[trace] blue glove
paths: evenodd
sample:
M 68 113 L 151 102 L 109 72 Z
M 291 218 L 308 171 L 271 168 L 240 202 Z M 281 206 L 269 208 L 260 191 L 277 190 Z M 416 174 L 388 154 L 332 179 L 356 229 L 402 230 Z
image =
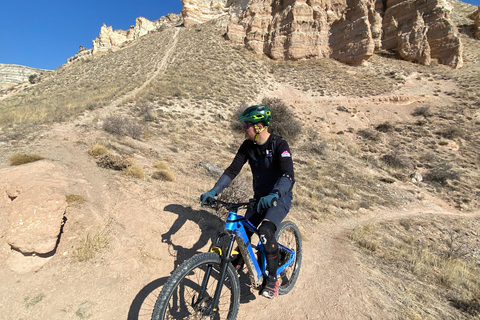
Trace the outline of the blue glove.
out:
M 209 191 L 205 193 L 204 193 L 200 196 L 201 206 L 203 207 L 205 203 L 207 203 L 214 199 L 215 195 L 216 197 L 216 193 L 213 189 Z
M 276 206 L 276 203 L 279 198 L 279 196 L 275 193 L 270 193 L 270 194 L 261 198 L 260 199 L 257 206 L 257 212 L 261 212 L 270 208 L 271 207 Z

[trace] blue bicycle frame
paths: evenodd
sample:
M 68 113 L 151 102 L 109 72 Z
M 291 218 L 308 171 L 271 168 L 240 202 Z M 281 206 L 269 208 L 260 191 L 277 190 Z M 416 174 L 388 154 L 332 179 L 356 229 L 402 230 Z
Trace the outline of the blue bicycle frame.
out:
M 238 214 L 234 210 L 230 210 L 225 225 L 225 229 L 228 233 L 232 233 L 236 235 L 235 239 L 236 239 L 238 246 L 249 272 L 252 284 L 257 288 L 261 286 L 263 282 L 263 277 L 267 277 L 266 268 L 266 257 L 264 253 L 264 247 L 260 240 L 255 247 L 258 253 L 258 261 L 254 252 L 246 231 L 247 229 L 253 233 L 258 234 L 257 228 L 249 221 L 244 217 Z M 287 254 L 288 259 L 277 268 L 277 276 L 281 274 L 285 269 L 295 261 L 295 252 L 279 243 L 279 252 L 282 251 Z

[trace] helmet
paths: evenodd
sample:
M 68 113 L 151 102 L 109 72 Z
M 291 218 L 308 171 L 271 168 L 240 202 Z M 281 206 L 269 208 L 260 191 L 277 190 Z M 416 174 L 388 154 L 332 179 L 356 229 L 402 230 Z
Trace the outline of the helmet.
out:
M 245 111 L 242 112 L 238 118 L 238 120 L 248 122 L 254 123 L 255 124 L 260 122 L 264 122 L 266 126 L 268 126 L 271 120 L 271 112 L 266 106 L 260 105 L 249 106 Z

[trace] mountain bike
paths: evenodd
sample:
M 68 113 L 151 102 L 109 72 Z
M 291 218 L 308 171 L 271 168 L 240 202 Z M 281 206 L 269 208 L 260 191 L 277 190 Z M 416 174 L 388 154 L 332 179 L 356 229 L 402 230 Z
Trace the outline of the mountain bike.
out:
M 224 206 L 228 211 L 224 231 L 219 233 L 209 252 L 197 254 L 184 262 L 171 274 L 158 297 L 153 310 L 152 320 L 167 319 L 236 319 L 240 303 L 240 284 L 239 277 L 231 261 L 238 252 L 233 249 L 236 243 L 246 265 L 252 287 L 260 291 L 268 275 L 266 268 L 266 258 L 263 245 L 260 241 L 253 247 L 247 232 L 258 235 L 258 230 L 243 216 L 237 213 L 239 209 L 254 208 L 257 203 L 253 200 L 247 203 L 231 203 L 218 200 L 212 200 L 209 205 Z M 280 296 L 291 291 L 297 280 L 301 266 L 302 256 L 302 243 L 300 231 L 292 221 L 283 221 L 278 228 L 275 235 L 279 245 L 279 267 L 277 273 L 280 284 L 279 291 Z

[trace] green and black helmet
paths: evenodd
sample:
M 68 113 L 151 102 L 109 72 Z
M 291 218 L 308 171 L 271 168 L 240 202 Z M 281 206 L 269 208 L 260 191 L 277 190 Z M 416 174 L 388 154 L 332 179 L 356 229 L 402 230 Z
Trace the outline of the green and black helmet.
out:
M 260 122 L 264 122 L 266 126 L 268 126 L 271 120 L 271 112 L 266 106 L 260 105 L 249 106 L 245 111 L 242 112 L 238 118 L 238 120 L 248 122 L 254 123 L 255 124 Z

